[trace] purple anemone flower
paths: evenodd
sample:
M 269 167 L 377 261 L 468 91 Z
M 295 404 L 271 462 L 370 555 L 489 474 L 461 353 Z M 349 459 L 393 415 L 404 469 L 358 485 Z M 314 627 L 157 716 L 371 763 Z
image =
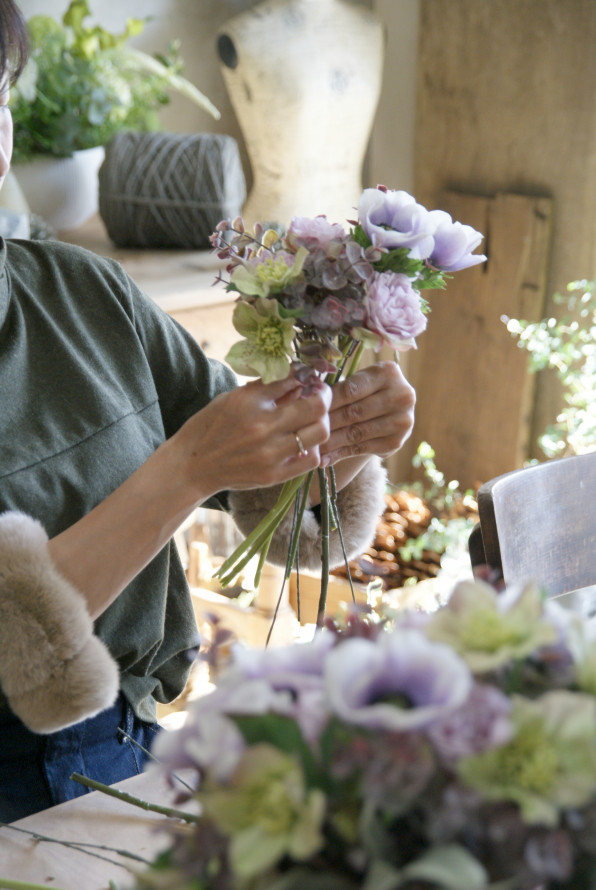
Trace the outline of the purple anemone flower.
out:
M 455 272 L 476 265 L 485 261 L 487 256 L 473 253 L 483 239 L 483 235 L 472 227 L 458 222 L 454 222 L 449 214 L 441 210 L 433 210 L 428 214 L 434 226 L 433 236 L 434 240 L 434 246 L 428 259 L 431 265 L 444 272 Z
M 407 248 L 412 258 L 422 260 L 430 256 L 434 246 L 433 231 L 434 227 L 427 209 L 416 202 L 414 198 L 406 192 L 371 188 L 363 190 L 358 207 L 358 217 L 360 224 L 374 246 L 379 246 L 388 249 Z
M 312 740 L 316 739 L 328 718 L 328 709 L 326 705 L 323 678 L 324 664 L 329 652 L 336 645 L 337 639 L 332 633 L 320 633 L 309 643 L 302 643 L 287 647 L 262 650 L 250 650 L 239 647 L 234 651 L 235 668 L 230 678 L 233 682 L 233 675 L 241 674 L 245 682 L 266 682 L 270 687 L 273 695 L 280 696 L 276 711 L 294 717 L 306 738 Z M 286 702 L 281 699 L 282 695 L 287 695 Z
M 325 678 L 327 694 L 331 710 L 347 723 L 359 724 L 368 728 L 392 731 L 403 731 L 423 728 L 457 708 L 468 698 L 472 685 L 471 673 L 462 659 L 448 646 L 431 642 L 415 630 L 401 630 L 394 633 L 381 634 L 375 642 L 360 638 L 347 640 L 330 653 L 327 659 Z

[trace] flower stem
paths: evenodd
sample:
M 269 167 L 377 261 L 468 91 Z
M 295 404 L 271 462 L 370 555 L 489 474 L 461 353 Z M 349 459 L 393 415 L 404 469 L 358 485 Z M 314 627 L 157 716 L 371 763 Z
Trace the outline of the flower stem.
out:
M 258 563 L 254 578 L 254 589 L 258 588 L 260 583 L 262 572 L 273 536 L 274 531 L 273 529 L 265 541 L 261 549 Z
M 352 602 L 356 602 L 352 576 L 350 569 L 348 556 L 345 547 L 345 543 L 342 531 L 337 504 L 337 493 L 335 472 L 333 467 L 330 467 L 330 485 L 331 489 L 330 506 L 339 539 L 350 589 L 352 598 Z
M 70 777 L 73 781 L 76 781 L 85 786 L 116 798 L 126 803 L 131 804 L 144 810 L 154 812 L 190 823 L 199 823 L 200 817 L 196 815 L 170 807 L 153 804 L 149 802 L 112 787 L 88 778 L 77 773 L 73 773 Z
M 362 355 L 364 348 L 364 343 L 360 341 L 356 349 L 349 368 L 345 374 L 345 379 L 347 379 L 355 373 L 358 368 Z
M 294 524 L 292 529 L 292 533 L 284 577 L 285 581 L 289 579 L 295 561 L 303 518 L 308 499 L 310 487 L 314 473 L 314 469 L 304 477 L 304 481 L 302 489 L 302 496 L 298 505 Z
M 305 474 L 285 482 L 276 504 L 246 538 L 224 562 L 214 575 L 225 588 L 241 570 L 260 549 L 277 527 L 288 511 L 297 492 L 305 479 Z
M 0 886 L 1 890 L 48 890 L 48 884 L 40 884 L 8 879 L 0 877 Z M 59 890 L 61 889 L 53 886 L 53 890 Z
M 327 475 L 324 469 L 318 469 L 318 473 L 321 501 L 321 585 L 316 624 L 318 628 L 322 627 L 325 615 L 329 576 L 329 539 L 330 517 L 329 494 Z

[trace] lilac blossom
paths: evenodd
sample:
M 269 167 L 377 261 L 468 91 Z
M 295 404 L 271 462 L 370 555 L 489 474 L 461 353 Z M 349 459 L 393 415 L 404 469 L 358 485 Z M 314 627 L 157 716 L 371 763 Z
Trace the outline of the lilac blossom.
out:
M 486 256 L 478 254 L 474 256 L 473 251 L 478 247 L 483 239 L 483 235 L 470 226 L 458 222 L 454 222 L 447 212 L 440 210 L 432 210 L 429 214 L 433 227 L 434 246 L 428 260 L 431 265 L 444 272 L 455 272 L 486 261 Z
M 336 296 L 328 296 L 311 311 L 308 319 L 309 324 L 321 331 L 338 331 L 349 328 L 362 323 L 365 317 L 365 311 L 363 306 L 352 298 L 340 299 Z
M 513 729 L 509 716 L 511 711 L 511 701 L 496 687 L 486 684 L 476 684 L 473 687 L 470 695 L 464 704 L 443 719 L 437 721 L 428 729 L 428 735 L 439 755 L 446 763 L 452 763 L 463 757 L 478 753 L 509 741 L 512 735 Z
M 412 630 L 403 630 L 398 633 L 384 633 L 375 641 L 358 638 L 349 638 L 328 655 L 325 674 L 326 687 L 330 708 L 348 724 L 359 724 L 371 729 L 402 731 L 423 728 L 463 704 L 469 694 L 472 683 L 471 674 L 462 659 L 449 647 L 429 642 L 422 634 Z
M 329 349 L 326 342 L 323 343 L 317 340 L 301 341 L 297 351 L 302 363 L 302 368 L 307 368 L 309 373 L 312 374 L 313 370 L 323 374 L 334 373 L 337 369 L 336 363 L 341 357 L 341 353 L 335 349 Z M 307 372 L 301 371 L 299 376 L 304 376 Z M 299 381 L 300 377 L 296 375 Z
M 363 791 L 368 804 L 373 804 L 388 813 L 396 814 L 406 811 L 417 799 L 432 778 L 435 768 L 435 760 L 428 744 L 422 735 L 416 731 L 409 733 L 391 733 L 375 734 L 371 740 L 369 756 L 364 766 Z
M 371 188 L 363 190 L 358 206 L 358 221 L 374 246 L 379 246 L 387 249 L 406 248 L 412 258 L 422 260 L 429 257 L 434 247 L 433 232 L 436 224 L 432 223 L 429 212 L 426 208 L 416 202 L 413 196 L 402 190 L 387 190 Z
M 407 275 L 400 273 L 387 272 L 385 273 L 375 273 L 369 283 L 365 304 L 367 316 L 365 326 L 367 330 L 377 335 L 380 339 L 378 350 L 385 342 L 397 349 L 415 346 L 415 338 L 426 329 L 427 320 L 421 308 L 421 301 L 418 292 L 414 289 Z

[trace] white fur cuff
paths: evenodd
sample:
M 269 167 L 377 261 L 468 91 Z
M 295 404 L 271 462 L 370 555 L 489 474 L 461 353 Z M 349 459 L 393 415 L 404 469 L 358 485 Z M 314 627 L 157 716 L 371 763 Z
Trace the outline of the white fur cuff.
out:
M 93 625 L 83 597 L 56 569 L 48 552 L 46 532 L 39 522 L 21 512 L 0 513 L 0 685 L 12 710 L 31 731 L 44 734 L 53 732 L 95 715 L 115 702 L 119 686 L 118 667 L 105 646 L 93 633 Z
M 377 522 L 385 507 L 386 474 L 379 457 L 372 457 L 354 479 L 337 494 L 337 502 L 342 536 L 348 558 L 353 558 L 362 552 L 374 538 Z M 229 502 L 232 515 L 242 534 L 249 534 L 258 523 L 275 504 L 281 489 L 276 486 L 267 489 L 229 492 Z M 312 510 L 306 510 L 303 517 L 299 545 L 299 559 L 301 568 L 317 571 L 321 566 L 321 526 Z M 294 511 L 290 509 L 273 538 L 267 560 L 274 564 L 285 565 Z M 330 533 L 330 566 L 334 567 L 342 564 L 344 560 L 339 533 L 333 528 Z

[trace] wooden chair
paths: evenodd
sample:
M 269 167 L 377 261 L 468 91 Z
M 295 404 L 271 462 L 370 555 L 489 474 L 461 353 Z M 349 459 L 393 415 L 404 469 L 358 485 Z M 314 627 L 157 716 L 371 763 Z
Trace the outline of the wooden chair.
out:
M 479 522 L 470 536 L 469 549 L 473 569 L 476 574 L 480 565 L 486 565 L 504 579 L 506 585 L 533 580 L 544 587 L 550 597 L 596 585 L 596 452 L 537 464 L 502 475 L 482 485 L 478 493 Z

